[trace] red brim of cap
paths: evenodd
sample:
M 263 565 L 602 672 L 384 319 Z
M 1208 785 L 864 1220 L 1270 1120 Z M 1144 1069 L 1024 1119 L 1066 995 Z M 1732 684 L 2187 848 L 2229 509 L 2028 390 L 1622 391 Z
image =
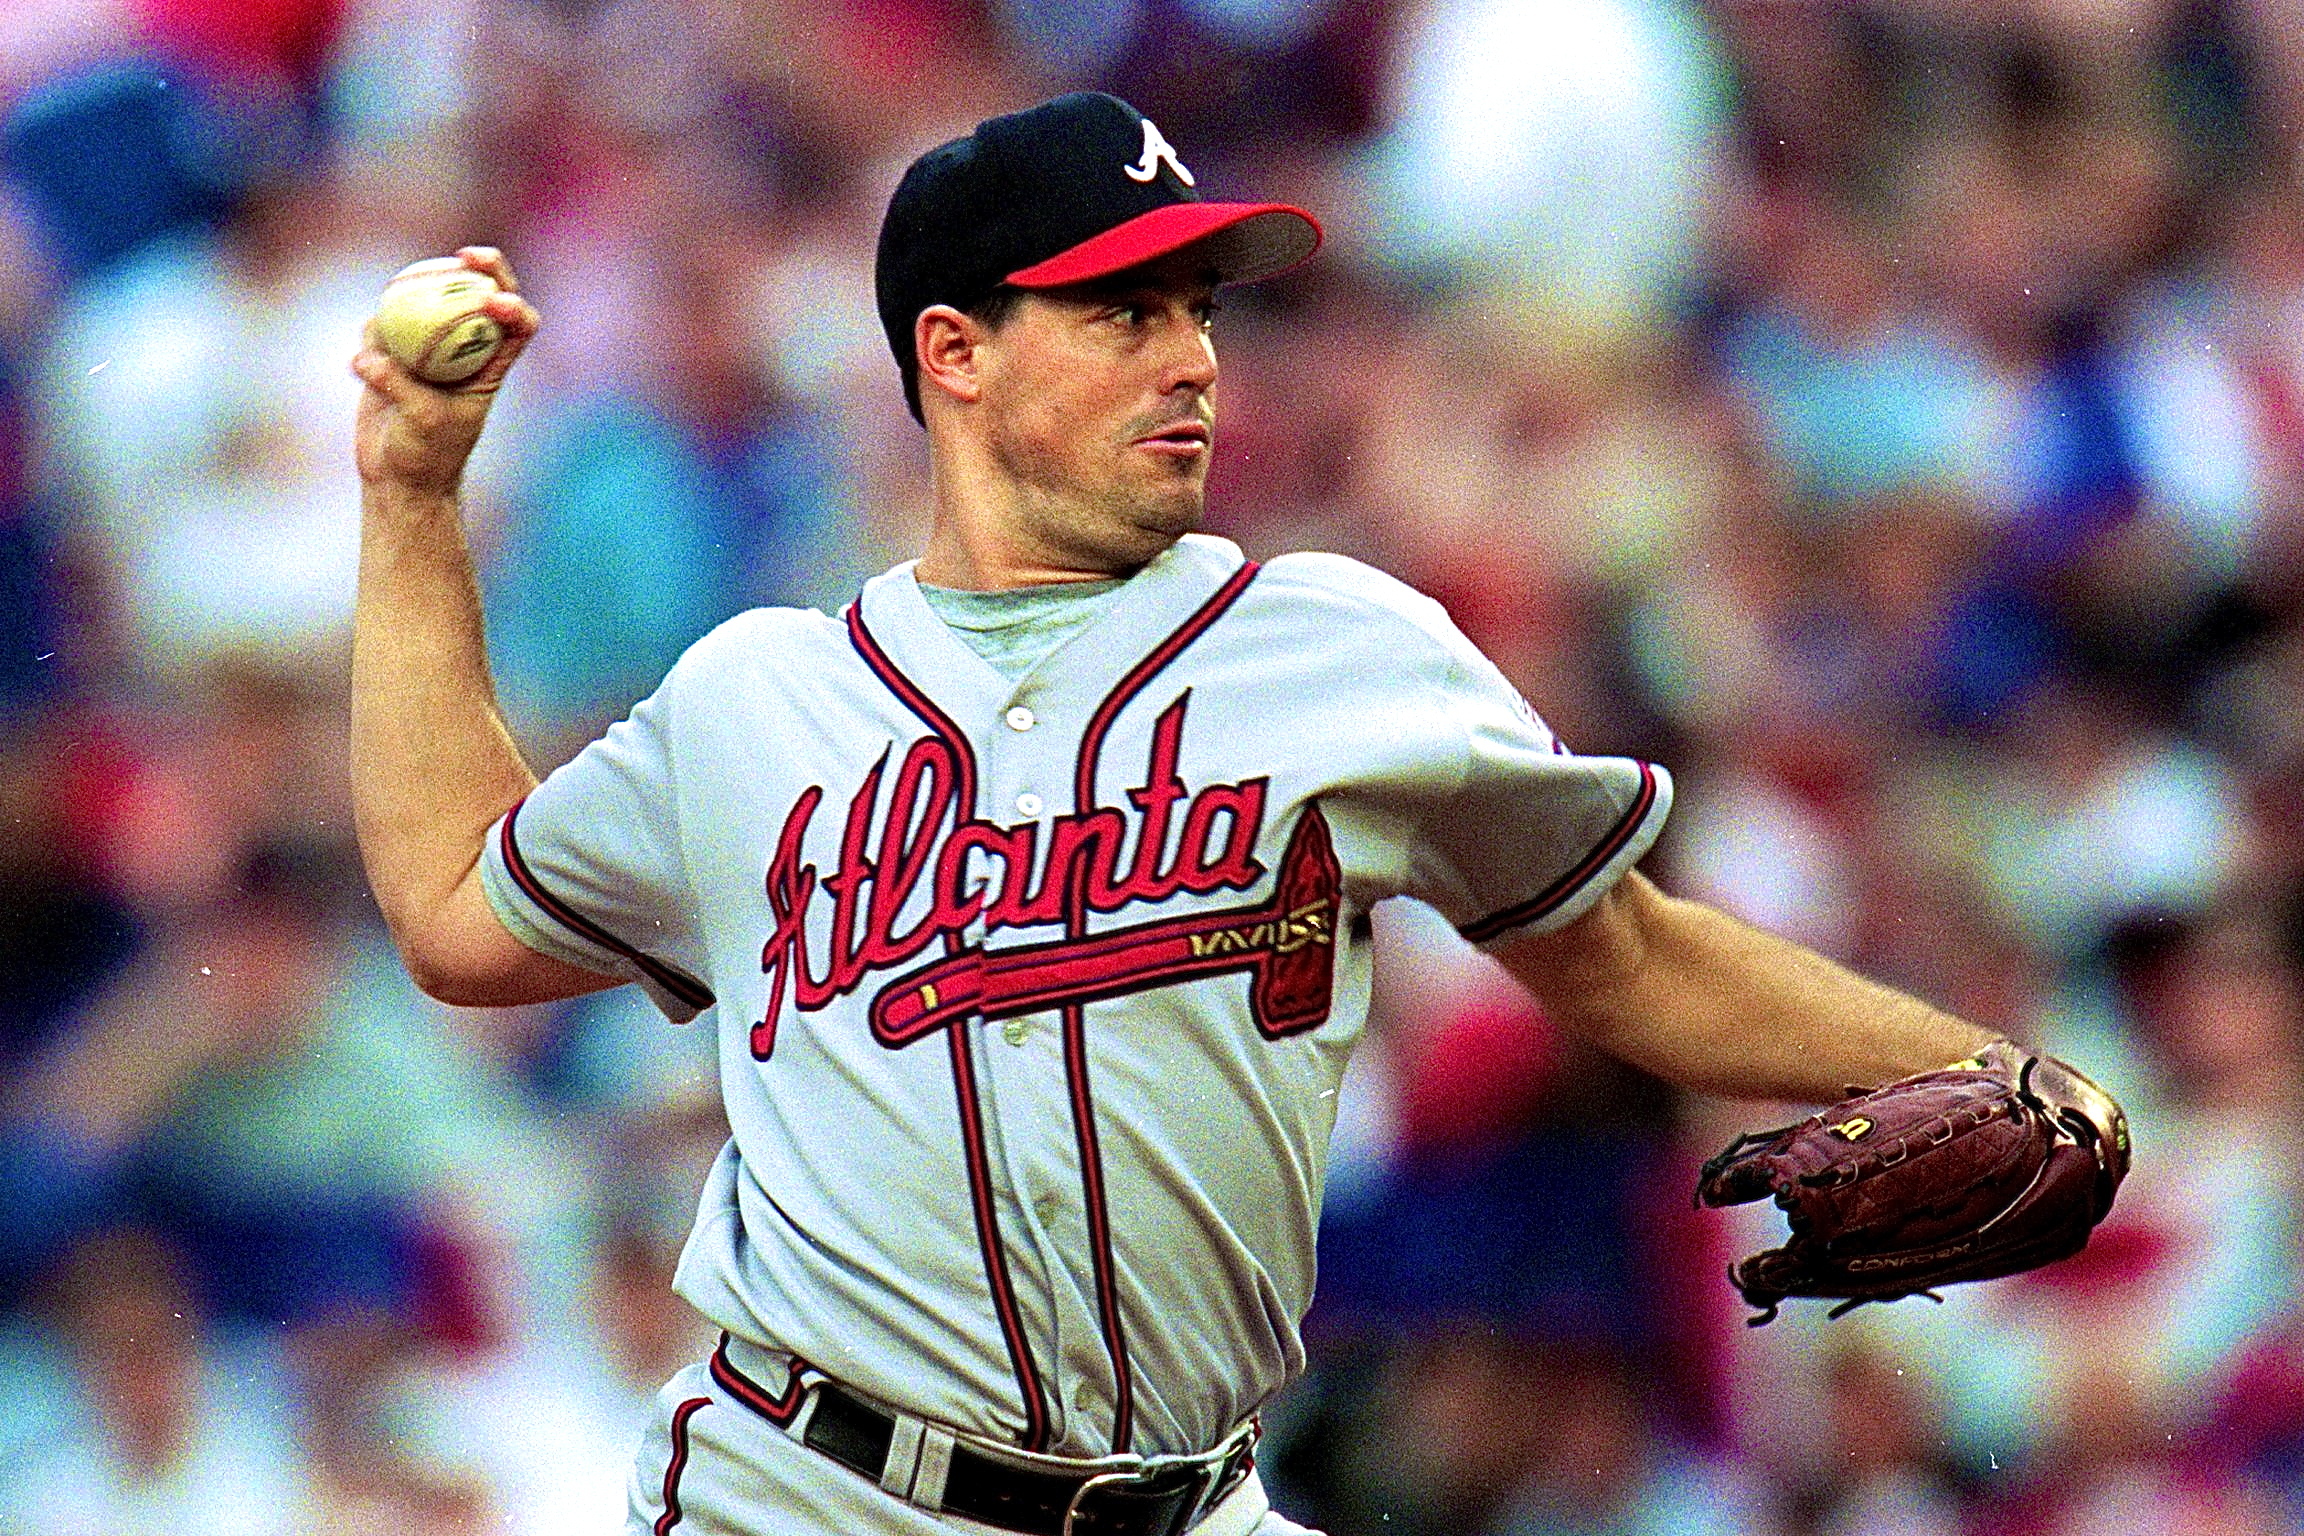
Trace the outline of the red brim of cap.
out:
M 1323 239 L 1320 226 L 1309 212 L 1289 204 L 1182 202 L 1159 207 L 1107 230 L 1055 256 L 1008 274 L 1005 283 L 1038 290 L 1100 279 L 1204 242 L 1220 283 L 1260 281 L 1297 265 L 1314 254 Z

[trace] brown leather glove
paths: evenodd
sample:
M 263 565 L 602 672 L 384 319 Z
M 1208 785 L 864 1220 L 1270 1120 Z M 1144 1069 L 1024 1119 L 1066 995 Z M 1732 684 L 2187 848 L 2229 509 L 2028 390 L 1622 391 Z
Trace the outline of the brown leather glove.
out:
M 1932 1294 L 1941 1285 L 2013 1274 L 2077 1253 L 2110 1207 L 2130 1163 L 2126 1115 L 2112 1098 L 2074 1068 L 2003 1039 L 1967 1060 L 1853 1096 L 1799 1124 L 1741 1137 L 1703 1166 L 1696 1193 L 1701 1203 L 1718 1207 L 1772 1196 L 1789 1217 L 1790 1241 L 1742 1260 L 1730 1277 L 1748 1303 L 1763 1310 L 1750 1324 L 1771 1322 L 1785 1297 L 1844 1298 L 1833 1318 L 1865 1302 Z

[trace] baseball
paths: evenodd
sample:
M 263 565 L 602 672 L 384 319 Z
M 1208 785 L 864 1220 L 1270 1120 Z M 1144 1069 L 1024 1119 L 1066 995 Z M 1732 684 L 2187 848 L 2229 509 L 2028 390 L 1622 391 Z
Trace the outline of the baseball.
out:
M 499 323 L 483 311 L 486 299 L 500 290 L 493 278 L 452 256 L 419 261 L 404 268 L 385 284 L 374 318 L 376 334 L 387 351 L 419 378 L 441 386 L 461 383 L 479 372 L 497 352 L 503 333 Z

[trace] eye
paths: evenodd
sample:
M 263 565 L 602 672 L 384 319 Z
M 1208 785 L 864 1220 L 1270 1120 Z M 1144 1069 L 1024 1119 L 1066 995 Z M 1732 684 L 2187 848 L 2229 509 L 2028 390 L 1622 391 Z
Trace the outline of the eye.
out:
M 1222 306 L 1212 297 L 1195 306 L 1194 312 L 1200 327 L 1204 330 L 1212 327 L 1214 319 Z
M 1146 317 L 1146 310 L 1143 304 L 1135 302 L 1121 302 L 1113 305 L 1107 312 L 1107 317 L 1125 327 L 1133 328 L 1141 325 Z

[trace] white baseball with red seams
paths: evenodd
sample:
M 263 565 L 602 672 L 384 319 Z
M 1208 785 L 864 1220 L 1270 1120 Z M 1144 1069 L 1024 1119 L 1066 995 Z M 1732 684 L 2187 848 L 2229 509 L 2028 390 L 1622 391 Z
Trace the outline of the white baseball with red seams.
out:
M 1585 911 L 1653 842 L 1670 804 L 1670 778 L 1648 763 L 1571 755 L 1429 598 L 1343 557 L 1294 554 L 1258 567 L 1223 539 L 1190 535 L 1129 579 L 1084 630 L 1013 683 L 970 650 L 925 603 L 907 565 L 873 580 L 844 615 L 757 609 L 695 644 L 652 697 L 500 822 L 482 865 L 486 893 L 509 930 L 540 951 L 637 981 L 676 1020 L 711 1009 L 732 1136 L 712 1170 L 676 1285 L 710 1320 L 778 1367 L 764 1387 L 782 1392 L 798 1361 L 890 1406 L 1004 1446 L 1069 1456 L 1200 1453 L 1217 1444 L 1297 1376 L 1334 1097 L 1369 1000 L 1369 908 L 1398 894 L 1427 900 L 1476 941 L 1561 925 Z

